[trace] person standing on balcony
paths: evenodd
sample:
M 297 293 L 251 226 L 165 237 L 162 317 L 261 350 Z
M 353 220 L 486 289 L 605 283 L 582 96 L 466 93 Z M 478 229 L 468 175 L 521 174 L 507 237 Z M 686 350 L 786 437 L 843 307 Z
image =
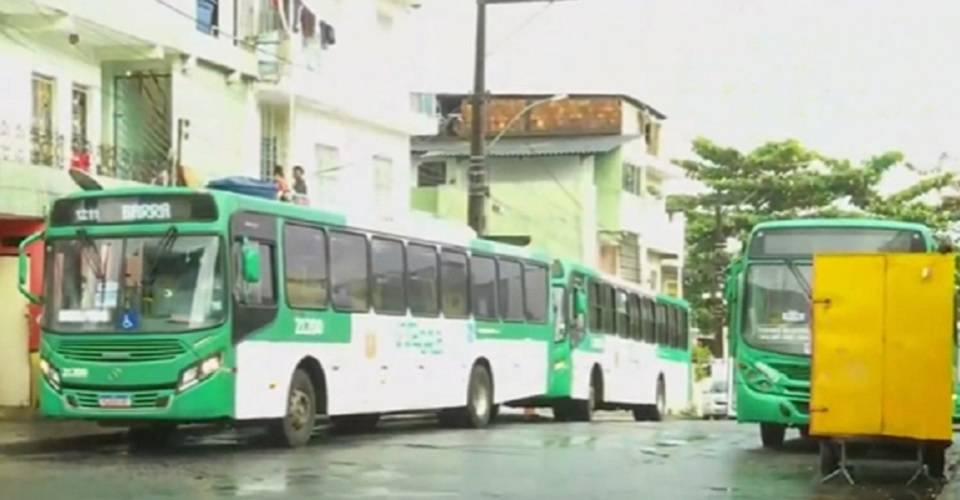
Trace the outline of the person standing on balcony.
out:
M 298 204 L 307 204 L 308 188 L 304 176 L 305 172 L 302 166 L 296 165 L 293 169 L 293 178 L 294 176 L 293 188 L 295 200 Z
M 274 181 L 276 186 L 278 199 L 281 201 L 291 201 L 292 197 L 292 193 L 288 182 L 286 178 L 284 168 L 277 164 L 274 169 Z

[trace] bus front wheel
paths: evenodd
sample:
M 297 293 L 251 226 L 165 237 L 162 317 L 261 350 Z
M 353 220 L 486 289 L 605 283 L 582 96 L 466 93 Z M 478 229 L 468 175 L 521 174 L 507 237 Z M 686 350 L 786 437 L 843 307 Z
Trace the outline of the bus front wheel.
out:
M 591 383 L 589 390 L 588 398 L 584 400 L 571 400 L 570 415 L 572 420 L 580 422 L 590 422 L 597 405 L 598 393 L 597 384 L 595 380 Z
M 300 447 L 308 443 L 312 435 L 316 420 L 316 399 L 314 386 L 307 372 L 299 368 L 293 374 L 288 395 L 286 413 L 282 419 L 274 424 L 272 431 L 274 442 L 279 445 L 289 447 Z
M 782 446 L 785 438 L 786 426 L 777 424 L 760 423 L 761 441 L 764 448 L 778 448 Z

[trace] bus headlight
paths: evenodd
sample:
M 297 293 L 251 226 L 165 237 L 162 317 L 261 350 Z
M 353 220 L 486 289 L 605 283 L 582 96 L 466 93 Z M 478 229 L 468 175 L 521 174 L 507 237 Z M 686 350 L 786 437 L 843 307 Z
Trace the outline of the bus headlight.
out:
M 218 353 L 205 359 L 200 362 L 190 366 L 182 372 L 180 378 L 178 386 L 178 391 L 183 391 L 193 386 L 212 375 L 222 367 L 222 354 Z
M 47 382 L 55 389 L 59 391 L 61 387 L 61 378 L 59 370 L 51 364 L 46 359 L 40 358 L 39 367 Z

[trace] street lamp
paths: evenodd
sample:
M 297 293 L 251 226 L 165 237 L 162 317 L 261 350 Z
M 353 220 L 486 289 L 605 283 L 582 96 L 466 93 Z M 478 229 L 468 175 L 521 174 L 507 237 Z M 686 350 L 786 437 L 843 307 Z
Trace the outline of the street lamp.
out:
M 486 146 L 486 150 L 492 150 L 493 146 L 503 138 L 517 120 L 535 107 L 546 103 L 555 102 L 567 99 L 569 96 L 566 94 L 558 94 L 550 97 L 532 102 L 526 106 L 514 116 L 510 119 L 497 136 L 494 137 Z

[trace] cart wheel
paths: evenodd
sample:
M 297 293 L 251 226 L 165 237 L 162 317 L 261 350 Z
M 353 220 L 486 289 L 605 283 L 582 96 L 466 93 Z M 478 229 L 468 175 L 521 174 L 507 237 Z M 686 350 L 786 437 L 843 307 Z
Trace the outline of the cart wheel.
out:
M 944 477 L 945 459 L 946 447 L 940 444 L 929 444 L 924 447 L 923 454 L 923 463 L 927 468 L 929 475 L 936 479 L 941 479 Z
M 821 475 L 825 476 L 832 473 L 839 468 L 839 462 L 840 458 L 836 444 L 828 440 L 821 440 L 819 444 L 820 470 Z

